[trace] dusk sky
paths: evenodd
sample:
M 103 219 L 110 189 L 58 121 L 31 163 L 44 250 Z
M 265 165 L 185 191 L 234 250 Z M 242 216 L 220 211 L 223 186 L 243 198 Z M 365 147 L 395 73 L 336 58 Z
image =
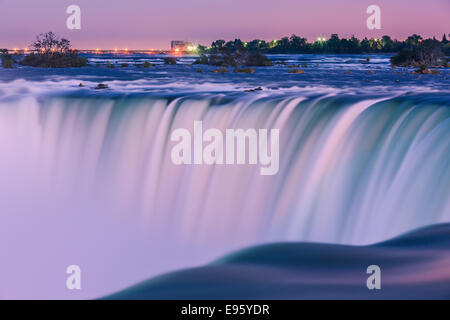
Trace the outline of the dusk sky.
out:
M 358 37 L 380 37 L 385 34 L 401 40 L 414 33 L 427 37 L 435 36 L 440 40 L 444 33 L 450 33 L 450 0 L 369 0 L 242 0 L 136 0 L 122 1 L 98 0 L 0 0 L 0 47 L 15 48 L 22 48 L 30 44 L 38 33 L 52 31 L 72 41 L 73 46 L 79 49 L 98 48 L 104 49 L 123 48 L 137 49 L 168 48 L 171 40 L 183 40 L 209 45 L 212 40 L 241 38 L 243 41 L 255 39 L 273 40 L 294 33 L 312 40 L 320 36 L 328 37 L 332 33 L 337 33 L 342 37 L 347 37 L 353 34 Z M 367 15 L 366 8 L 373 3 L 381 7 L 381 30 L 368 30 L 366 26 Z M 68 30 L 66 26 L 67 14 L 66 9 L 71 3 L 81 7 L 81 30 Z

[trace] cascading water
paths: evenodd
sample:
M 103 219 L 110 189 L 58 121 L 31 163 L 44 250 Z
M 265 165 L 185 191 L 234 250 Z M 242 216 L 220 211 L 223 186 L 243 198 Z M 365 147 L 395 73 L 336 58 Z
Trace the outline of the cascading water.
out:
M 109 293 L 161 272 L 207 262 L 225 253 L 250 245 L 278 241 L 308 241 L 353 244 L 366 244 L 383 240 L 421 226 L 450 221 L 450 110 L 448 95 L 428 93 L 424 95 L 389 97 L 366 97 L 350 95 L 279 96 L 199 94 L 176 97 L 122 96 L 21 98 L 0 102 L 0 247 L 2 265 L 0 295 L 25 298 L 22 292 L 28 292 L 29 297 L 73 297 L 55 276 L 69 264 L 78 264 L 84 269 L 84 297 L 94 297 Z M 280 128 L 280 170 L 275 176 L 261 176 L 259 165 L 176 165 L 172 163 L 170 134 L 174 129 L 185 128 L 191 131 L 195 120 L 202 120 L 205 129 L 252 128 Z

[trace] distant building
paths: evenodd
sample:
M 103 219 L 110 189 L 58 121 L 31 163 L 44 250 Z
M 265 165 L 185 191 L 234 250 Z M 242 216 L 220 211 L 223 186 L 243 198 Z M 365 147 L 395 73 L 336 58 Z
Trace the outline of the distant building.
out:
M 183 51 L 185 47 L 185 42 L 183 41 L 176 40 L 172 40 L 171 43 L 171 49 L 173 50 L 177 50 L 177 49 L 181 51 Z
M 194 47 L 194 46 L 191 42 L 187 42 L 179 40 L 172 40 L 171 43 L 171 50 L 176 51 L 192 51 Z

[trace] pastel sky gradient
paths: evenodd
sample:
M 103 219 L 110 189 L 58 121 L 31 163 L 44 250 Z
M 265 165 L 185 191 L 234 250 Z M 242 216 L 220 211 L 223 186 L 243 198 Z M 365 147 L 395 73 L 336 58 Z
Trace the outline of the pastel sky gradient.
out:
M 444 33 L 450 33 L 450 0 L 275 0 L 130 0 L 126 1 L 106 0 L 0 0 L 0 47 L 23 48 L 34 40 L 36 34 L 52 30 L 61 36 L 69 38 L 77 49 L 100 48 L 104 49 L 121 48 L 139 49 L 160 48 L 168 48 L 171 40 L 184 40 L 209 45 L 212 40 L 239 38 L 243 40 L 259 39 L 272 40 L 295 33 L 312 40 L 320 36 L 328 36 L 332 33 L 337 33 L 341 36 L 378 37 L 387 34 L 401 40 L 414 33 L 429 37 L 436 36 L 439 40 Z M 72 4 L 80 5 L 82 12 L 82 30 L 68 30 L 66 26 L 66 8 Z M 366 26 L 366 8 L 373 4 L 379 5 L 381 9 L 382 30 L 368 30 Z

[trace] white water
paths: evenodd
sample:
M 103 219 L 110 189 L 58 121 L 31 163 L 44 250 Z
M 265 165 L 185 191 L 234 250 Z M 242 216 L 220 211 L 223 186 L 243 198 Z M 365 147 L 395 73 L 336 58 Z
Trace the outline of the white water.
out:
M 80 97 L 48 98 L 38 101 L 32 97 L 0 102 L 0 248 L 1 257 L 0 295 L 7 298 L 76 298 L 97 297 L 123 288 L 158 273 L 204 263 L 223 254 L 245 246 L 274 241 L 314 241 L 335 243 L 364 244 L 380 241 L 421 226 L 450 221 L 450 109 L 448 105 L 407 98 L 402 103 L 386 98 L 287 97 L 271 99 L 245 96 L 231 100 L 211 95 L 203 98 L 187 97 L 170 101 L 160 98 L 84 98 Z M 170 132 L 178 127 L 192 130 L 194 120 L 202 120 L 204 128 L 280 128 L 280 170 L 276 176 L 260 176 L 258 165 L 214 166 L 203 165 L 177 166 L 170 161 Z M 70 293 L 65 287 L 65 267 L 71 264 L 79 264 L 83 273 L 83 290 Z

